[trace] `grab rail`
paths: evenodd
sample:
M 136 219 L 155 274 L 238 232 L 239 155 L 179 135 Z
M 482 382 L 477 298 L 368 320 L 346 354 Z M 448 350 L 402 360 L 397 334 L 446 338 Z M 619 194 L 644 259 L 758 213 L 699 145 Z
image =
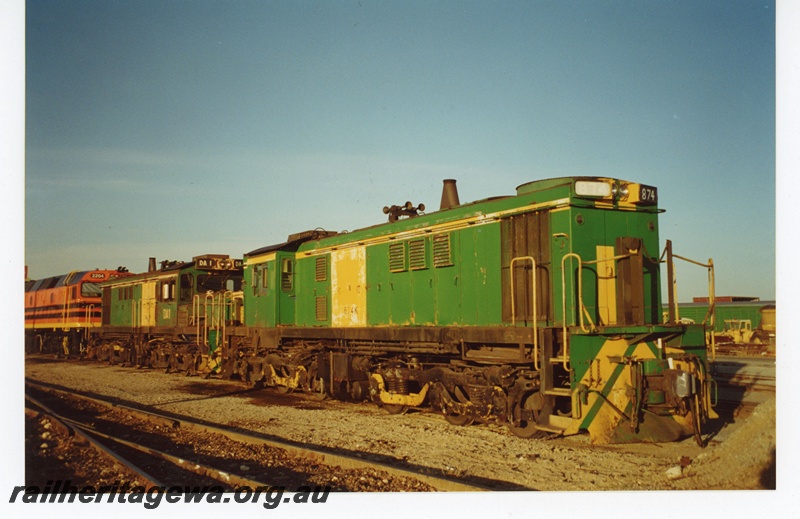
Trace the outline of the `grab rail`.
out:
M 588 333 L 595 330 L 596 326 L 590 314 L 583 301 L 583 288 L 582 275 L 584 266 L 589 265 L 594 265 L 609 261 L 614 261 L 631 257 L 636 255 L 631 253 L 627 254 L 618 255 L 611 257 L 588 261 L 583 261 L 581 257 L 576 253 L 567 253 L 562 258 L 561 264 L 562 282 L 562 338 L 564 343 L 563 350 L 562 364 L 565 370 L 569 370 L 568 366 L 569 336 L 567 330 L 566 278 L 566 260 L 571 257 L 577 259 L 578 265 L 577 269 L 578 275 L 578 314 L 579 326 L 584 333 Z M 589 328 L 585 327 L 584 316 L 589 323 Z

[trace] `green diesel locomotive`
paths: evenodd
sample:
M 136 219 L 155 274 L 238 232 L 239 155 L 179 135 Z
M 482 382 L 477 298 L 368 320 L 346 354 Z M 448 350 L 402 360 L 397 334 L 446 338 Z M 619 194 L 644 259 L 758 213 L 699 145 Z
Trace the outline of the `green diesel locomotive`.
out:
M 685 324 L 671 311 L 662 319 L 661 268 L 666 265 L 671 287 L 674 256 L 669 241 L 662 255 L 659 242 L 657 189 L 646 185 L 609 178 L 572 177 L 535 181 L 518 186 L 516 194 L 460 205 L 453 181 L 446 181 L 440 210 L 428 214 L 411 204 L 383 208 L 390 222 L 347 233 L 316 230 L 290 235 L 286 242 L 248 252 L 241 263 L 226 257 L 206 256 L 104 285 L 104 325 L 94 330 L 92 343 L 97 356 L 169 369 L 194 370 L 288 391 L 301 390 L 353 400 L 372 400 L 392 413 L 427 406 L 458 426 L 478 421 L 504 423 L 515 435 L 530 437 L 588 431 L 594 442 L 668 441 L 692 434 L 701 442 L 702 423 L 716 416 L 711 407 L 713 382 L 708 373 L 706 326 L 714 323 Z M 708 269 L 713 308 L 713 263 L 697 263 Z M 121 302 L 122 295 L 134 301 L 127 306 Z M 669 309 L 675 307 L 669 290 Z

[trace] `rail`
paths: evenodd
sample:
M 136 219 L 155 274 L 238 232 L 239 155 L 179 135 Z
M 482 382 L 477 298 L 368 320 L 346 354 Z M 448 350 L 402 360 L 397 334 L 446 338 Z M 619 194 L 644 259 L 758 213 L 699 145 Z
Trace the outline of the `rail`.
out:
M 222 426 L 184 416 L 161 412 L 151 408 L 135 408 L 108 397 L 94 395 L 90 396 L 76 391 L 66 391 L 41 382 L 25 378 L 26 385 L 50 394 L 91 403 L 127 413 L 138 419 L 166 425 L 170 429 L 176 428 L 192 432 L 218 434 L 234 441 L 256 446 L 263 446 L 282 449 L 292 456 L 307 459 L 314 463 L 347 470 L 354 469 L 380 470 L 392 476 L 411 478 L 427 484 L 440 491 L 485 491 L 490 489 L 485 486 L 468 482 L 452 477 L 441 476 L 398 466 L 393 462 L 383 462 L 309 446 L 273 436 L 269 437 L 234 428 Z M 181 461 L 176 456 L 168 455 L 170 462 Z M 95 429 L 94 434 L 109 436 Z M 133 443 L 129 441 L 129 447 L 136 448 Z M 249 486 L 260 486 L 245 481 Z M 120 441 L 119 437 L 113 440 Z
M 46 415 L 50 421 L 55 423 L 57 428 L 63 430 L 70 436 L 74 434 L 103 456 L 126 468 L 134 473 L 144 481 L 150 488 L 164 485 L 160 481 L 141 468 L 131 463 L 97 441 L 92 436 L 93 432 L 90 427 L 86 427 L 57 413 L 43 403 L 29 395 L 25 394 L 26 404 L 30 404 L 29 409 L 38 408 L 40 413 Z

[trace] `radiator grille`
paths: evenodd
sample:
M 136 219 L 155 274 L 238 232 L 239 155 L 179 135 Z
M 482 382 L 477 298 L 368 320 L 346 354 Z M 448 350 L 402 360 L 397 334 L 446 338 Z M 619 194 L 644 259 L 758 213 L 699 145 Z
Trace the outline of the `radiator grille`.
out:
M 315 280 L 318 282 L 322 281 L 326 281 L 327 277 L 327 256 L 321 256 L 316 258 L 315 271 Z
M 317 296 L 316 299 L 316 310 L 315 308 L 316 317 L 315 315 L 317 321 L 327 321 L 327 296 Z
M 389 268 L 391 272 L 401 272 L 406 270 L 405 249 L 405 243 L 393 243 L 389 245 Z
M 451 251 L 450 234 L 440 234 L 433 237 L 433 262 L 435 267 L 444 267 L 453 265 Z
M 412 270 L 427 269 L 426 252 L 426 241 L 423 237 L 422 238 L 409 240 L 409 265 Z

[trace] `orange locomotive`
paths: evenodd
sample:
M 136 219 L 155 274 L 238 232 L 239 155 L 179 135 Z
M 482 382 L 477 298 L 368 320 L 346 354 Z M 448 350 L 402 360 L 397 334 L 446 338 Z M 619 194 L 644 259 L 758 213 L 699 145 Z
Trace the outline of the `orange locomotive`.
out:
M 68 274 L 37 280 L 25 280 L 25 340 L 27 352 L 52 353 L 65 356 L 76 355 L 82 351 L 89 328 L 101 325 L 102 310 L 102 291 L 98 284 L 117 278 L 131 275 L 125 268 L 121 267 L 115 270 L 73 271 Z

